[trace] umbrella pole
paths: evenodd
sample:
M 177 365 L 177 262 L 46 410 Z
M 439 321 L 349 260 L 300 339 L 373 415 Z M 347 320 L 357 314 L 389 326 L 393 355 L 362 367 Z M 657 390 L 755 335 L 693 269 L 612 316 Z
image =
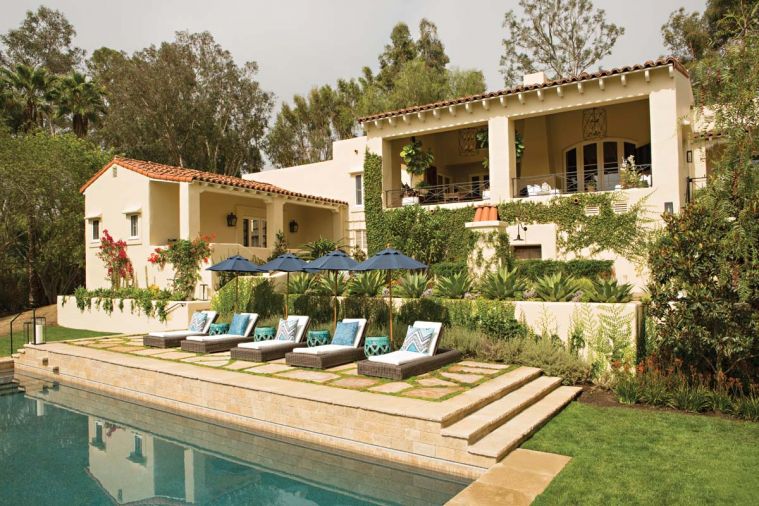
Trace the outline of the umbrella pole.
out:
M 235 272 L 235 299 L 234 308 L 233 312 L 237 312 L 238 301 L 239 287 L 239 274 Z
M 335 271 L 334 287 L 333 314 L 333 324 L 336 330 L 337 316 L 337 293 L 338 277 L 338 273 L 339 272 Z
M 393 311 L 392 288 L 392 271 L 388 270 L 387 278 L 389 290 L 389 339 L 391 343 L 394 341 L 393 336 Z
M 289 294 L 289 272 L 290 271 L 286 272 L 286 294 L 285 301 L 284 316 L 286 320 L 288 317 Z

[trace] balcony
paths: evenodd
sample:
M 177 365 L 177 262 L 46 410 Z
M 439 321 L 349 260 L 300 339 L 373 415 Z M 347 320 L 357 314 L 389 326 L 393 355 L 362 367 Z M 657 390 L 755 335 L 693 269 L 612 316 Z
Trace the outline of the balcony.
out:
M 484 181 L 474 182 L 451 183 L 440 185 L 426 185 L 420 188 L 407 188 L 389 190 L 385 191 L 385 208 L 395 208 L 407 205 L 436 205 L 454 203 L 481 201 L 489 197 L 489 183 Z
M 636 165 L 637 178 L 624 181 L 620 179 L 620 166 L 605 167 L 601 173 L 591 172 L 580 175 L 576 173 L 555 173 L 518 177 L 512 179 L 513 198 L 580 193 L 585 193 L 609 191 L 616 191 L 633 188 L 643 188 L 652 186 L 651 165 Z

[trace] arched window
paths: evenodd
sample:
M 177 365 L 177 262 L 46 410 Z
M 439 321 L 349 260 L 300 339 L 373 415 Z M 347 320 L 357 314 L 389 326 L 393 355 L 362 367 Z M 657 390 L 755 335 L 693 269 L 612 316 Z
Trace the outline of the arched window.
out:
M 605 139 L 597 141 L 584 142 L 567 149 L 564 153 L 564 166 L 566 182 L 566 192 L 591 191 L 608 191 L 619 189 L 619 168 L 624 160 L 633 155 L 638 168 L 645 174 L 650 174 L 650 143 L 639 147 L 633 141 L 626 139 Z

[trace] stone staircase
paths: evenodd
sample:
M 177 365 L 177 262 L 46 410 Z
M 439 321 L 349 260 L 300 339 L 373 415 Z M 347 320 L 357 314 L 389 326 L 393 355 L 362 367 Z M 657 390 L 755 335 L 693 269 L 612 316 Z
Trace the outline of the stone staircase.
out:
M 18 381 L 13 377 L 14 363 L 12 359 L 0 359 L 0 396 L 16 393 L 23 391 L 20 387 Z
M 492 462 L 498 462 L 515 449 L 574 399 L 581 391 L 580 387 L 561 386 L 561 378 L 546 376 L 537 368 L 522 367 L 510 373 L 511 380 L 495 391 L 483 402 L 470 408 L 444 423 L 441 432 L 442 437 L 452 439 L 465 446 L 468 453 Z

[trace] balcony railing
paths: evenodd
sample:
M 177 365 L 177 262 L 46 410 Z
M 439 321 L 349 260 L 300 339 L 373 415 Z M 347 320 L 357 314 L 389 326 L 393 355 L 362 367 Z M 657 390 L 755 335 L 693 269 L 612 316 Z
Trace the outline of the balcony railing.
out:
M 390 190 L 385 191 L 385 202 L 386 208 L 393 208 L 411 204 L 434 205 L 448 203 L 469 202 L 482 200 L 487 194 L 489 183 L 485 182 L 469 182 L 467 183 L 453 183 L 442 185 L 432 185 L 419 188 L 409 188 Z
M 633 182 L 620 180 L 619 167 L 606 167 L 601 174 L 585 174 L 583 178 L 576 174 L 554 173 L 512 178 L 513 197 L 528 197 L 546 195 L 555 195 L 586 192 L 611 191 L 633 188 L 651 187 L 652 183 L 651 165 L 636 165 L 638 177 Z

